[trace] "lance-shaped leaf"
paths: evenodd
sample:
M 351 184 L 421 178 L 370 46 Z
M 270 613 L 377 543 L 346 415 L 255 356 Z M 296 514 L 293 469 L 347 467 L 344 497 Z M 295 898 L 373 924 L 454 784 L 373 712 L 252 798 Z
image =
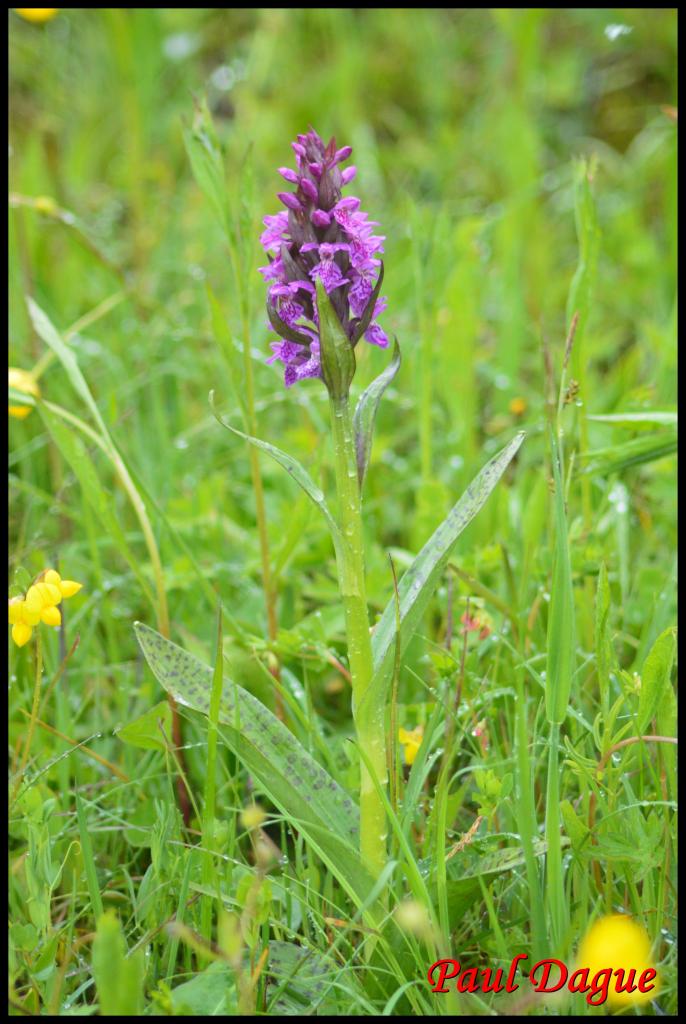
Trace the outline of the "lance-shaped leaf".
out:
M 362 316 L 357 322 L 353 321 L 352 343 L 354 346 L 367 329 L 373 317 L 375 307 L 380 291 L 384 275 L 384 266 L 381 260 L 380 265 L 379 277 Z
M 658 637 L 643 664 L 641 675 L 641 683 L 637 719 L 637 733 L 641 734 L 648 728 L 660 705 L 666 690 L 671 686 L 670 677 L 676 651 L 676 630 L 671 626 Z
M 380 400 L 388 386 L 397 374 L 401 361 L 401 354 L 397 339 L 394 338 L 394 347 L 391 362 L 365 390 L 358 401 L 354 416 L 355 442 L 359 484 L 362 488 L 371 453 L 374 427 L 376 415 Z
M 325 500 L 323 492 L 315 483 L 304 467 L 293 457 L 267 442 L 247 434 L 230 425 L 218 413 L 214 404 L 214 391 L 210 391 L 209 399 L 213 413 L 218 422 L 226 429 L 268 454 L 285 469 L 322 513 L 327 522 L 336 548 L 343 543 L 343 538 Z
M 219 708 L 220 735 L 257 781 L 260 787 L 293 826 L 303 833 L 352 896 L 358 901 L 365 899 L 370 889 L 370 879 L 362 867 L 357 852 L 359 840 L 359 811 L 352 798 L 303 747 L 294 735 L 256 697 L 225 677 Z M 180 704 L 208 716 L 212 691 L 213 670 L 146 625 L 136 622 L 135 629 L 137 638 L 147 662 L 161 685 Z
M 404 651 L 413 635 L 443 572 L 458 537 L 482 507 L 518 450 L 525 436 L 524 432 L 519 432 L 505 448 L 486 464 L 419 553 L 400 581 L 398 588 L 400 607 L 400 652 Z M 384 703 L 387 686 L 392 676 L 396 635 L 396 599 L 394 594 L 375 629 L 372 643 L 374 663 L 374 678 L 360 709 L 373 715 Z

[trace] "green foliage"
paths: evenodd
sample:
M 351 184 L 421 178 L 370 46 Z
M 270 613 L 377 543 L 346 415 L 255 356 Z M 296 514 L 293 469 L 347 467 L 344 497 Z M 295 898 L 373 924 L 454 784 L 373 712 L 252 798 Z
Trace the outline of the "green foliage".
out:
M 109 911 L 98 918 L 96 936 L 93 941 L 92 964 L 93 972 L 99 1003 L 99 1013 L 104 1016 L 136 1016 L 140 1014 L 142 999 L 142 988 L 144 973 L 144 955 L 142 950 L 127 956 L 126 945 L 121 925 L 114 911 Z

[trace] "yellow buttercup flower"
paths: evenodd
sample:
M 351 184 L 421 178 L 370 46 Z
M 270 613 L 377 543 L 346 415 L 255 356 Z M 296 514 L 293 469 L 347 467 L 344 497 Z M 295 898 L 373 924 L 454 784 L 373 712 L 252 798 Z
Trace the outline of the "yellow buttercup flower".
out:
M 399 730 L 398 737 L 404 751 L 404 755 L 406 764 L 411 765 L 413 764 L 423 739 L 423 726 L 419 725 L 412 731 L 405 730 L 402 726 Z
M 40 390 L 37 382 L 30 372 L 17 368 L 9 367 L 8 372 L 9 386 L 23 393 L 31 395 L 35 397 L 40 397 Z M 9 415 L 21 419 L 25 418 L 31 411 L 31 406 L 25 405 L 10 405 L 8 409 Z
M 63 580 L 55 570 L 50 569 L 43 572 L 29 588 L 24 596 L 12 598 L 9 602 L 9 622 L 12 626 L 12 637 L 17 646 L 24 646 L 30 639 L 33 627 L 40 622 L 50 626 L 60 626 L 62 619 L 58 606 L 64 598 L 71 597 L 82 588 L 82 584 L 71 580 Z
M 658 982 L 652 957 L 650 939 L 644 928 L 628 916 L 618 914 L 600 918 L 590 928 L 581 942 L 577 957 L 578 968 L 588 968 L 589 979 L 598 972 L 611 968 L 614 975 L 606 993 L 609 1005 L 619 1008 L 635 1006 L 649 1002 L 657 995 Z M 618 972 L 623 972 L 623 976 L 618 977 Z
M 27 21 L 38 24 L 47 22 L 53 18 L 58 13 L 59 9 L 14 9 L 18 14 Z

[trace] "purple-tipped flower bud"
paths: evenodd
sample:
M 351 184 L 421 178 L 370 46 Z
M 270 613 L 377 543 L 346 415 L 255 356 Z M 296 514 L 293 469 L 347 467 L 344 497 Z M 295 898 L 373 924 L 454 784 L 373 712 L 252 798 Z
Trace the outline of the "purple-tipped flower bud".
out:
M 288 193 L 278 193 L 277 196 L 288 208 L 297 211 L 302 210 L 302 205 L 295 195 Z
M 318 191 L 315 185 L 308 179 L 304 177 L 300 179 L 300 187 L 304 194 L 315 203 L 318 199 Z
M 321 357 L 321 321 L 315 290 L 316 284 L 320 302 L 326 302 L 325 319 L 328 324 L 337 323 L 342 344 L 350 346 L 351 365 L 354 369 L 353 349 L 362 336 L 370 344 L 383 347 L 387 344 L 386 334 L 375 321 L 385 308 L 385 301 L 379 297 L 384 269 L 378 254 L 383 252 L 383 237 L 372 234 L 376 225 L 360 208 L 360 200 L 354 196 L 342 197 L 341 191 L 356 175 L 354 165 L 340 172 L 336 165 L 351 156 L 352 148 L 347 146 L 337 149 L 334 138 L 326 145 L 315 131 L 311 129 L 292 144 L 301 173 L 283 167 L 278 170 L 284 179 L 299 186 L 298 196 L 284 192 L 277 195 L 289 211 L 266 218 L 261 240 L 271 262 L 260 270 L 269 288 L 267 305 L 270 322 L 281 338 L 273 344 L 269 362 L 280 361 L 284 366 L 284 379 L 287 387 L 302 379 L 322 376 Z M 307 168 L 318 185 L 302 173 Z M 331 388 L 332 372 L 327 372 L 327 387 Z M 304 202 L 316 204 L 307 214 Z
M 331 222 L 332 216 L 331 214 L 320 209 L 315 209 L 311 215 L 311 219 L 314 225 L 321 228 L 328 227 Z
M 333 165 L 340 163 L 342 161 L 347 160 L 352 153 L 352 147 L 348 145 L 341 148 L 336 151 L 334 156 Z

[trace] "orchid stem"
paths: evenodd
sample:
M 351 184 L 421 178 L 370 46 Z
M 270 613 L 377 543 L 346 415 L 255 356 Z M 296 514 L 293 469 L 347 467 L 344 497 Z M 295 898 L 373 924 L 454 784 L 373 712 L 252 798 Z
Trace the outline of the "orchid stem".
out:
M 373 675 L 373 660 L 366 595 L 361 505 L 353 427 L 348 396 L 330 398 L 339 522 L 342 537 L 337 552 L 339 583 L 344 608 L 353 696 L 353 714 L 359 746 L 367 753 L 371 769 L 383 787 L 387 782 L 386 742 L 383 715 L 377 720 L 368 710 L 368 697 Z M 367 766 L 361 762 L 360 815 L 360 851 L 363 862 L 374 877 L 378 877 L 386 861 L 386 821 L 384 807 Z

